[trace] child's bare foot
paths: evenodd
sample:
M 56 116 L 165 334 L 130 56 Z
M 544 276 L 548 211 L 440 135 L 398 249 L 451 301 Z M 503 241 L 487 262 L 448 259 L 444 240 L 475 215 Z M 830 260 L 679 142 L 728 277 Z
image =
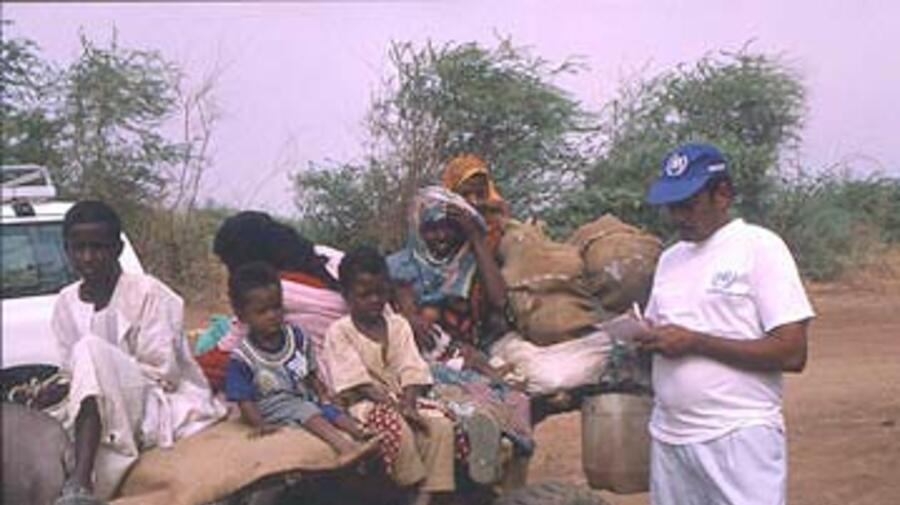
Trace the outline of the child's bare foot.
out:
M 346 434 L 350 435 L 355 441 L 360 442 L 370 439 L 369 431 L 361 424 L 349 416 L 343 415 L 334 420 L 333 423 L 336 427 Z
M 336 447 L 339 453 L 338 458 L 339 464 L 342 466 L 348 465 L 380 450 L 381 437 L 374 437 L 362 443 L 346 441 L 350 450 L 343 450 L 340 448 Z
M 341 438 L 334 442 L 334 449 L 338 451 L 339 457 L 341 457 L 357 453 L 360 446 L 358 442 L 341 437 Z
M 365 429 L 357 425 L 354 425 L 353 429 L 345 430 L 355 441 L 360 442 L 364 442 L 371 439 L 376 433 L 376 432 Z
M 360 449 L 363 454 L 367 454 L 372 452 L 376 452 L 380 450 L 382 440 L 382 436 L 378 434 L 374 433 L 369 433 L 366 440 L 361 444 L 361 449 Z

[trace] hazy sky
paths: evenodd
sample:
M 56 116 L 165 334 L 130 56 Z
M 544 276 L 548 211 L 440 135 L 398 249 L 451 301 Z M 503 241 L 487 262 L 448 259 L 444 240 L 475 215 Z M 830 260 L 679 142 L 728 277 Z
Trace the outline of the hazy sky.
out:
M 95 40 L 108 40 L 116 26 L 121 46 L 157 49 L 184 68 L 195 82 L 216 66 L 224 69 L 216 90 L 223 117 L 214 134 L 214 168 L 205 184 L 205 194 L 241 207 L 257 207 L 288 214 L 293 211 L 286 164 L 304 168 L 309 160 L 348 160 L 360 155 L 364 138 L 363 119 L 373 94 L 389 71 L 386 54 L 390 41 L 477 41 L 493 45 L 498 34 L 511 36 L 515 44 L 531 46 L 535 53 L 555 61 L 581 54 L 591 70 L 558 82 L 594 111 L 614 94 L 621 80 L 692 62 L 712 51 L 737 49 L 751 39 L 754 50 L 779 53 L 802 74 L 809 91 L 809 114 L 800 156 L 812 168 L 847 161 L 860 169 L 900 175 L 900 1 L 772 0 L 738 1 L 711 0 L 673 1 L 610 0 L 590 1 L 392 2 L 174 4 L 3 4 L 3 17 L 16 23 L 4 36 L 24 35 L 38 42 L 45 56 L 63 65 L 77 55 L 79 29 Z

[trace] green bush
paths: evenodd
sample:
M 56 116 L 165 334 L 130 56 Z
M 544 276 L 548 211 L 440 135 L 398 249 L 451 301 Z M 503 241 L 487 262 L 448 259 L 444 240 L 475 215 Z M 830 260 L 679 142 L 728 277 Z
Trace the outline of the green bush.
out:
M 900 180 L 876 176 L 855 178 L 846 173 L 828 172 L 813 175 L 801 175 L 782 181 L 769 200 L 768 225 L 782 236 L 796 255 L 800 269 L 807 277 L 817 280 L 833 279 L 848 269 L 870 263 L 886 244 L 900 242 Z
M 717 145 L 725 155 L 742 198 L 735 202 L 736 211 L 750 220 L 763 221 L 766 214 L 765 196 L 770 194 L 779 173 L 778 160 L 797 145 L 806 111 L 805 89 L 799 75 L 778 56 L 754 53 L 745 48 L 735 53 L 711 53 L 694 64 L 677 66 L 649 79 L 642 77 L 622 87 L 616 97 L 601 108 L 595 142 L 599 147 L 598 155 L 583 173 L 584 189 L 570 193 L 561 205 L 551 208 L 546 217 L 552 233 L 559 236 L 604 212 L 611 212 L 627 221 L 664 236 L 670 232 L 657 211 L 641 203 L 645 189 L 658 173 L 661 160 L 667 152 L 679 144 L 690 141 L 708 142 Z

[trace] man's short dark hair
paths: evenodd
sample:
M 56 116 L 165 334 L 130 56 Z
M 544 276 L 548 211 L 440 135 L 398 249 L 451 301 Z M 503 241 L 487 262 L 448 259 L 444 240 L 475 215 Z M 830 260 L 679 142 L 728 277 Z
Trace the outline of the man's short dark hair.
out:
M 735 195 L 735 192 L 732 180 L 728 173 L 718 173 L 711 176 L 704 185 L 701 191 L 711 193 L 715 191 L 719 186 L 724 184 L 732 197 Z
M 69 233 L 74 225 L 89 223 L 101 223 L 106 224 L 110 233 L 116 240 L 120 240 L 122 228 L 121 220 L 118 215 L 109 205 L 104 202 L 96 200 L 83 200 L 74 204 L 66 213 L 63 222 L 63 239 L 67 242 Z
M 339 280 L 342 288 L 345 293 L 349 291 L 356 279 L 360 274 L 381 275 L 388 276 L 389 271 L 385 258 L 378 250 L 373 247 L 367 246 L 360 246 L 350 251 L 343 257 L 339 267 Z
M 276 270 L 270 264 L 260 261 L 256 261 L 243 264 L 230 274 L 228 280 L 228 294 L 232 309 L 236 312 L 240 312 L 246 303 L 247 293 L 254 289 L 274 286 L 281 287 L 280 279 Z
M 734 185 L 731 181 L 731 176 L 726 173 L 719 174 L 713 174 L 694 195 L 706 194 L 710 196 L 718 190 L 720 186 L 724 184 L 732 198 L 735 196 Z

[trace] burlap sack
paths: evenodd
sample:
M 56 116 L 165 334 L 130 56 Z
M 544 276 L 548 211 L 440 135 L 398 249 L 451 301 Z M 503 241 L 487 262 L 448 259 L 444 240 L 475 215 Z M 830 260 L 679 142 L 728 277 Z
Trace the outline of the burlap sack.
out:
M 609 214 L 605 214 L 596 220 L 577 229 L 566 242 L 580 249 L 585 265 L 585 287 L 599 299 L 603 308 L 609 311 L 618 313 L 627 310 L 634 301 L 644 305 L 649 297 L 655 266 L 662 249 L 661 240 Z
M 227 420 L 207 429 L 198 434 L 179 440 L 172 449 L 153 449 L 143 454 L 127 476 L 119 491 L 119 497 L 110 505 L 205 505 L 224 498 L 265 477 L 287 473 L 294 475 L 303 471 L 317 471 L 335 469 L 340 466 L 336 453 L 323 441 L 300 428 L 285 427 L 273 434 L 258 438 L 248 438 L 249 428 L 236 420 Z
M 573 245 L 553 242 L 545 236 L 539 224 L 531 222 L 521 222 L 510 219 L 504 230 L 504 234 L 499 246 L 499 252 L 502 262 L 502 274 L 508 287 L 513 289 L 540 284 L 540 290 L 549 290 L 557 286 L 567 284 L 570 280 L 582 278 L 584 271 L 584 264 L 578 248 Z
M 575 287 L 565 290 L 559 289 L 548 292 L 536 292 L 527 288 L 509 291 L 509 301 L 516 318 L 516 327 L 528 340 L 539 346 L 547 346 L 576 338 L 580 330 L 600 321 L 600 315 L 596 309 L 596 303 L 585 290 Z
M 598 305 L 582 284 L 584 271 L 582 258 L 577 247 L 569 244 L 556 243 L 548 239 L 537 224 L 512 221 L 506 227 L 499 249 L 503 266 L 501 271 L 508 288 L 510 306 L 513 312 L 517 329 L 530 341 L 538 345 L 545 346 L 574 338 L 579 330 L 599 321 Z

